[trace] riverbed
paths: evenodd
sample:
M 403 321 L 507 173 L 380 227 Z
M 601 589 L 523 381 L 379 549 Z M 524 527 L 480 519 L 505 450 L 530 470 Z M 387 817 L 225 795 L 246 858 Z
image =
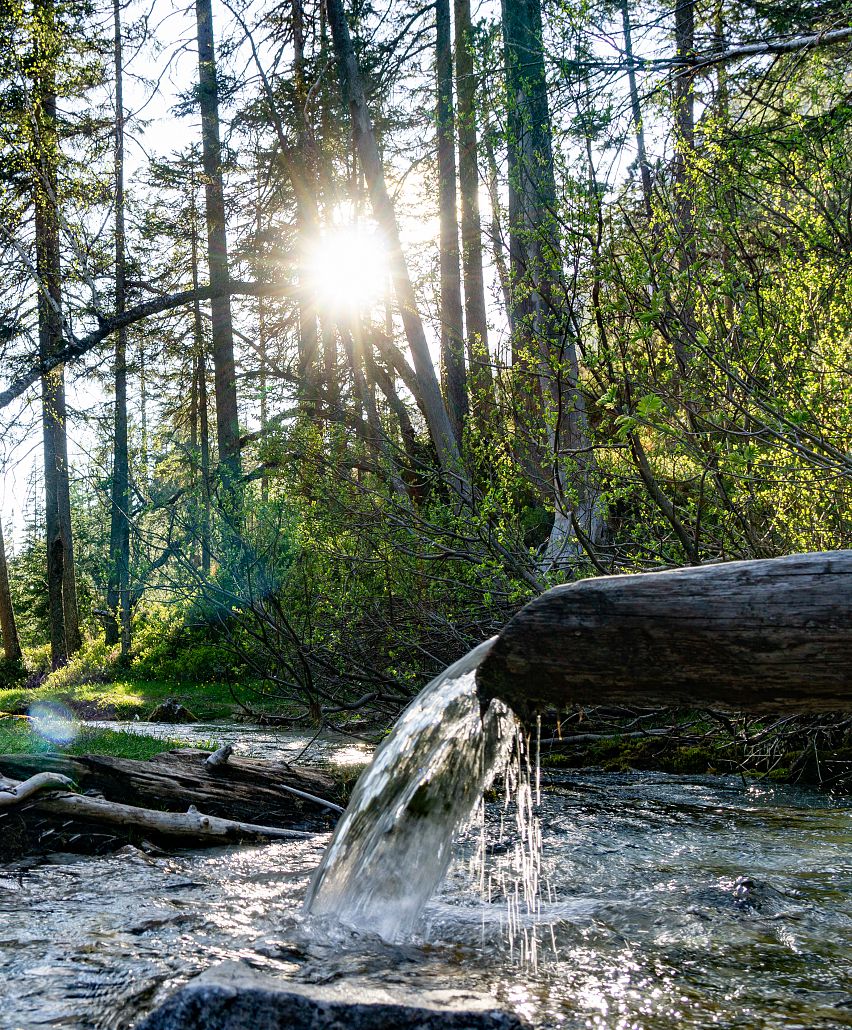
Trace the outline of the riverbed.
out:
M 303 918 L 302 900 L 328 838 L 170 854 L 147 854 L 132 848 L 97 859 L 58 855 L 37 866 L 0 871 L 0 1028 L 14 1030 L 42 1027 L 126 1029 L 188 978 L 224 959 L 242 959 L 284 978 L 419 989 L 464 988 L 486 991 L 539 1027 L 663 1030 L 678 1028 L 831 1028 L 852 1026 L 852 806 L 849 801 L 789 787 L 767 786 L 731 778 L 601 773 L 545 774 L 537 813 L 542 841 L 541 886 L 532 913 L 516 885 L 521 873 L 512 808 L 496 797 L 457 845 L 457 860 L 410 942 L 398 946 Z M 241 750 L 292 759 L 311 737 L 239 727 Z M 303 754 L 302 760 L 326 762 L 348 747 L 365 754 L 358 743 L 332 739 Z M 168 734 L 184 736 L 184 727 L 171 727 Z

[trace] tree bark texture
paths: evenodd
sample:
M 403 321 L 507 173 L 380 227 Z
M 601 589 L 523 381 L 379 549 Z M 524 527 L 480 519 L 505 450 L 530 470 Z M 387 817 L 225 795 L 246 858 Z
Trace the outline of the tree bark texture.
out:
M 0 524 L 0 633 L 2 637 L 5 659 L 10 662 L 16 662 L 21 659 L 22 653 L 18 635 L 11 594 L 2 524 Z
M 56 24 L 54 0 L 37 0 L 34 11 L 40 32 L 38 67 L 34 98 L 36 137 L 33 153 L 33 185 L 35 216 L 36 267 L 40 288 L 38 303 L 39 325 L 39 355 L 42 362 L 62 349 L 63 328 L 58 200 L 58 156 L 55 66 L 52 49 L 55 45 Z M 42 376 L 43 431 L 49 615 L 52 664 L 58 668 L 81 643 L 74 571 L 66 424 L 66 408 L 63 370 L 60 364 Z
M 471 0 L 455 0 L 455 68 L 457 103 L 459 189 L 461 204 L 461 222 L 462 260 L 470 400 L 472 409 L 482 421 L 494 415 L 494 386 L 488 346 L 488 330 L 482 252 L 482 236 L 479 197 L 479 177 L 476 117 L 476 85 L 472 49 Z
M 477 672 L 477 682 L 483 697 L 497 697 L 524 713 L 550 706 L 561 708 L 577 704 L 680 705 L 693 708 L 718 707 L 748 712 L 812 712 L 852 709 L 852 550 L 686 568 L 670 571 L 588 579 L 548 591 L 521 610 L 503 629 Z
M 220 136 L 219 101 L 212 19 L 211 0 L 196 0 L 197 35 L 199 70 L 199 97 L 202 127 L 202 147 L 205 188 L 209 276 L 213 295 L 211 300 L 212 352 L 214 366 L 217 432 L 220 463 L 226 479 L 233 490 L 240 477 L 239 421 L 230 297 L 226 289 L 229 279 L 226 222 Z
M 210 836 L 198 821 L 202 813 L 212 819 L 282 828 L 296 825 L 305 830 L 326 830 L 334 823 L 336 803 L 345 800 L 333 780 L 316 770 L 236 756 L 213 768 L 205 764 L 210 752 L 185 749 L 163 753 L 146 762 L 105 756 L 0 755 L 0 781 L 25 781 L 39 773 L 68 777 L 82 791 L 98 792 L 103 798 L 73 796 L 65 798 L 70 804 L 54 806 L 46 799 L 24 814 L 32 829 L 29 836 L 35 851 L 46 820 L 51 830 L 48 847 L 54 850 L 67 839 L 101 821 L 114 825 L 117 838 L 136 829 L 169 836 Z M 233 829 L 234 837 L 248 837 L 254 834 Z M 186 815 L 190 806 L 196 809 L 194 821 Z M 129 806 L 133 812 L 118 811 L 114 806 Z M 281 832 L 281 836 L 298 835 L 295 830 Z M 98 802 L 102 807 L 87 806 L 86 802 Z
M 567 293 L 563 284 L 563 263 L 559 232 L 540 0 L 502 0 L 503 30 L 507 88 L 511 314 L 513 362 L 525 383 L 522 387 L 528 397 L 530 423 L 536 428 L 541 421 L 546 426 L 547 460 L 551 468 L 555 517 L 546 556 L 547 565 L 559 564 L 565 554 L 576 548 L 572 525 L 576 519 L 586 537 L 594 541 L 601 534 L 593 478 L 594 464 L 588 444 L 584 400 L 579 388 L 579 363 Z M 574 455 L 573 484 L 568 482 L 565 454 Z
M 441 349 L 445 399 L 453 431 L 457 440 L 462 441 L 464 420 L 469 412 L 464 350 L 464 335 L 456 186 L 455 134 L 450 6 L 450 0 L 436 0 L 436 67 L 437 89 L 436 119 L 438 160 L 440 241 L 440 285 Z
M 107 609 L 112 616 L 106 621 L 105 632 L 107 643 L 114 644 L 120 641 L 122 654 L 128 654 L 130 647 L 131 623 L 129 579 L 130 571 L 129 465 L 127 398 L 127 327 L 121 325 L 116 332 L 114 368 L 115 407 L 114 416 L 113 467 L 111 495 L 110 562 L 107 598 Z M 122 315 L 126 308 L 126 245 L 124 199 L 124 127 L 121 16 L 120 0 L 113 0 L 115 97 L 116 109 L 114 166 L 115 202 L 115 314 Z

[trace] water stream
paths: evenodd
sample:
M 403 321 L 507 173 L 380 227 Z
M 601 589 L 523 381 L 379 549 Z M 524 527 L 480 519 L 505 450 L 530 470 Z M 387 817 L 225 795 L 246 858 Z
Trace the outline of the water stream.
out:
M 743 783 L 736 778 L 546 772 L 537 784 L 508 714 L 496 708 L 482 717 L 473 691 L 471 665 L 459 665 L 407 710 L 393 738 L 384 744 L 333 838 L 148 856 L 132 847 L 101 859 L 56 855 L 44 863 L 0 870 L 0 1030 L 45 1027 L 124 1030 L 190 977 L 223 959 L 242 959 L 285 978 L 358 987 L 405 985 L 408 990 L 467 989 L 486 991 L 537 1026 L 581 1030 L 745 1028 L 831 1030 L 852 1025 L 852 802 L 799 789 Z M 507 796 L 492 791 L 477 805 L 480 789 L 508 755 Z M 281 758 L 311 740 L 278 735 Z M 320 760 L 346 744 L 339 740 L 317 743 Z M 274 741 L 264 737 L 263 753 L 276 757 Z

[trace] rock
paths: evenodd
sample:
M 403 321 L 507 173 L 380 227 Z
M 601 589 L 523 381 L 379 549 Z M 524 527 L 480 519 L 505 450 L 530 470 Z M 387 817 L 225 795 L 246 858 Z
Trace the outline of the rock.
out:
M 523 1030 L 528 1026 L 515 1015 L 501 1010 L 494 999 L 481 994 L 441 991 L 403 994 L 349 983 L 330 985 L 304 984 L 272 977 L 258 972 L 244 962 L 225 962 L 208 971 L 181 989 L 139 1025 L 138 1030 Z
M 146 721 L 179 724 L 185 724 L 198 722 L 197 717 L 175 698 L 168 698 L 157 706 Z

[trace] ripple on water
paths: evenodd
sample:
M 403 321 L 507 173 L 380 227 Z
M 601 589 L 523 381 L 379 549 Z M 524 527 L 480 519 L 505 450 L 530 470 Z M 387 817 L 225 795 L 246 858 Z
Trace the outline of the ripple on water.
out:
M 371 935 L 303 920 L 304 893 L 329 837 L 153 858 L 132 849 L 101 859 L 65 859 L 0 875 L 0 1027 L 123 1028 L 193 974 L 222 959 L 246 958 L 281 975 L 319 982 L 343 977 L 357 983 L 488 990 L 539 1026 L 609 1030 L 697 1030 L 709 1027 L 831 1030 L 852 1025 L 852 810 L 846 803 L 787 788 L 745 789 L 736 781 L 641 775 L 598 776 L 564 775 L 544 790 L 537 812 L 543 840 L 539 919 L 519 910 L 514 931 L 535 939 L 537 966 L 518 964 L 519 948 L 508 948 L 506 894 L 515 874 L 514 815 L 499 800 L 486 804 L 481 820 L 459 841 L 449 875 L 408 945 L 390 945 Z M 745 906 L 735 904 L 734 883 L 745 874 L 755 882 Z

